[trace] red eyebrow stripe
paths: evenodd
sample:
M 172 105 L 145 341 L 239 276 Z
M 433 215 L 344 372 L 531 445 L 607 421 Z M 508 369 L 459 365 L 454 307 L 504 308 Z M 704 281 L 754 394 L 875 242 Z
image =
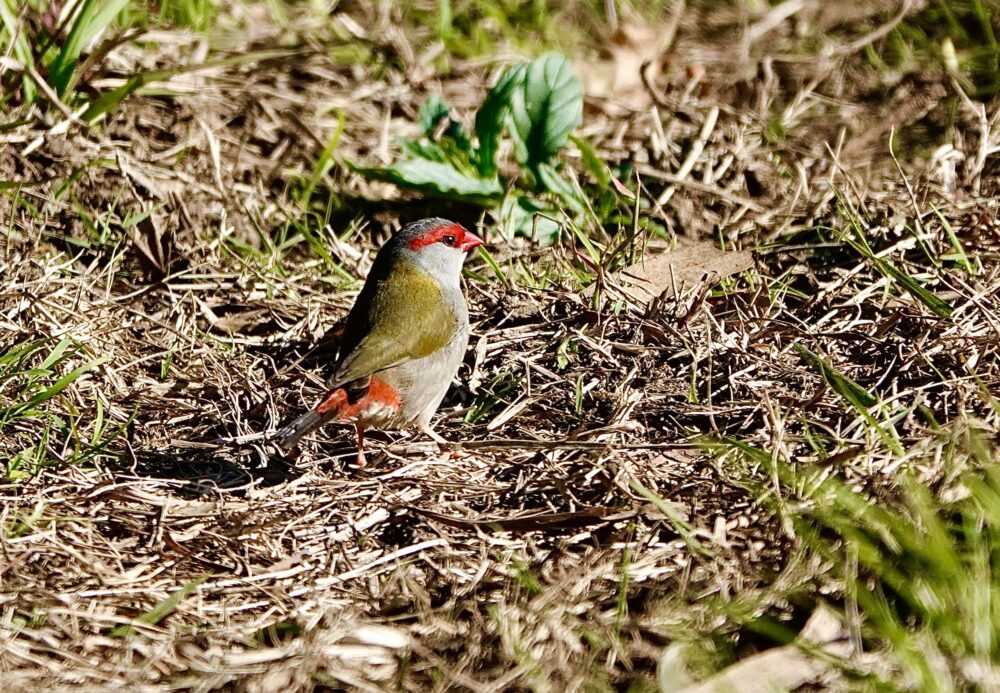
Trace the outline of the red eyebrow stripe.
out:
M 456 245 L 462 244 L 466 230 L 460 224 L 454 223 L 449 225 L 436 227 L 423 235 L 413 239 L 409 244 L 410 248 L 414 251 L 437 242 L 447 235 L 454 235 L 456 238 Z

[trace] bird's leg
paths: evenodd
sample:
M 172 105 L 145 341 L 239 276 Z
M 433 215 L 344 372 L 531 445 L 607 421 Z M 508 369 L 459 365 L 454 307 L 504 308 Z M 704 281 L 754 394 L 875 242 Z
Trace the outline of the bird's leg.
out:
M 418 425 L 420 431 L 435 441 L 438 445 L 443 447 L 452 445 L 449 441 L 434 431 L 430 424 L 421 422 Z
M 435 441 L 441 450 L 439 459 L 444 460 L 456 459 L 464 456 L 462 452 L 453 448 L 454 444 L 434 431 L 431 427 L 429 423 L 418 423 L 418 427 L 420 431 Z
M 364 451 L 364 432 L 365 428 L 361 424 L 356 424 L 357 442 L 358 447 L 357 460 L 357 465 L 360 469 L 366 466 L 366 459 Z

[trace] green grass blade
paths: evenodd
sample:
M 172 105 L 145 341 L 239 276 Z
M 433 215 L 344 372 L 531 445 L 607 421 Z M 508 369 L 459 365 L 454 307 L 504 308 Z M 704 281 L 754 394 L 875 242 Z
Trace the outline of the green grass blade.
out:
M 865 227 L 857 212 L 852 209 L 848 208 L 850 231 L 842 235 L 843 240 L 861 255 L 872 262 L 877 270 L 885 277 L 893 280 L 902 285 L 905 290 L 939 317 L 945 318 L 950 316 L 952 309 L 945 301 L 927 289 L 915 278 L 904 271 L 888 260 L 877 256 L 865 237 Z
M 438 20 L 437 24 L 438 38 L 443 42 L 447 42 L 452 33 L 453 12 L 450 0 L 438 0 Z
M 49 68 L 49 73 L 51 84 L 60 96 L 68 91 L 74 80 L 74 72 L 80 55 L 85 47 L 111 24 L 120 11 L 126 6 L 128 0 L 84 0 L 72 24 L 67 38 Z
M 612 176 L 609 168 L 591 144 L 584 139 L 575 135 L 569 135 L 570 141 L 574 143 L 581 153 L 583 165 L 594 178 L 598 185 L 602 189 L 607 189 L 611 184 Z
M 851 405 L 879 435 L 890 449 L 901 456 L 904 452 L 896 434 L 891 428 L 887 429 L 875 419 L 868 409 L 879 403 L 879 399 L 857 383 L 840 372 L 820 357 L 801 345 L 794 346 L 800 357 L 820 374 L 831 388 Z
M 968 275 L 976 277 L 980 272 L 969 259 L 954 229 L 936 206 L 932 204 L 931 207 L 941 223 L 948 237 L 954 251 L 949 257 L 945 258 L 953 260 L 956 264 L 963 268 Z
M 18 18 L 18 9 L 14 0 L 0 0 L 0 24 L 5 28 L 9 38 L 9 44 L 3 48 L 9 50 L 18 61 L 27 68 L 34 68 L 34 56 L 29 42 L 23 31 L 24 25 Z M 31 79 L 24 78 L 20 81 L 25 103 L 30 104 L 34 102 L 37 94 L 35 86 Z
M 300 201 L 303 206 L 308 205 L 314 191 L 322 178 L 330 169 L 332 157 L 337 147 L 345 126 L 346 117 L 344 111 L 337 109 L 337 124 L 332 135 L 317 160 L 311 175 L 300 197 Z
M 878 403 L 878 398 L 860 385 L 840 372 L 816 354 L 801 345 L 795 345 L 796 350 L 801 358 L 818 371 L 832 388 L 855 407 L 866 409 Z
M 629 484 L 634 491 L 645 498 L 666 516 L 668 522 L 673 529 L 684 541 L 692 552 L 706 558 L 712 557 L 712 552 L 703 545 L 694 535 L 694 529 L 677 511 L 670 503 L 661 498 L 654 492 L 633 479 Z
M 143 76 L 134 76 L 123 85 L 99 95 L 90 105 L 80 118 L 90 124 L 109 111 L 115 108 L 125 99 L 145 84 Z
M 84 374 L 97 366 L 107 362 L 111 359 L 105 356 L 94 359 L 82 365 L 61 377 L 51 386 L 34 395 L 29 401 L 0 409 L 0 419 L 23 414 L 29 411 L 40 404 L 56 396 Z
M 510 286 L 510 282 L 497 261 L 484 247 L 480 246 L 477 250 L 478 256 L 484 260 L 489 268 L 494 274 L 504 285 L 508 287 Z
M 47 371 L 60 360 L 67 349 L 73 344 L 71 340 L 63 339 L 57 345 L 39 367 L 40 370 Z
M 882 274 L 893 279 L 903 286 L 912 296 L 922 303 L 936 315 L 942 318 L 948 318 L 953 310 L 944 300 L 928 290 L 913 277 L 897 267 L 889 261 L 881 258 L 871 257 Z
M 179 604 L 185 599 L 201 584 L 209 577 L 205 574 L 187 583 L 167 597 L 159 602 L 150 610 L 137 617 L 135 621 L 148 625 L 156 625 L 176 609 Z M 115 628 L 110 633 L 110 637 L 126 637 L 135 633 L 135 629 L 130 625 L 123 625 Z

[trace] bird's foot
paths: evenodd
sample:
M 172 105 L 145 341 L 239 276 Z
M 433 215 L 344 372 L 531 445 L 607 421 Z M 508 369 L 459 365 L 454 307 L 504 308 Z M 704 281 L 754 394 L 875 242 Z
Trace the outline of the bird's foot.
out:
M 419 426 L 420 431 L 432 439 L 438 446 L 440 451 L 439 460 L 444 461 L 459 459 L 467 455 L 467 453 L 463 452 L 456 444 L 448 440 L 434 431 L 429 425 Z
M 433 430 L 429 425 L 421 425 L 418 429 L 434 441 L 441 447 L 446 448 L 452 446 L 451 442 L 446 439 Z

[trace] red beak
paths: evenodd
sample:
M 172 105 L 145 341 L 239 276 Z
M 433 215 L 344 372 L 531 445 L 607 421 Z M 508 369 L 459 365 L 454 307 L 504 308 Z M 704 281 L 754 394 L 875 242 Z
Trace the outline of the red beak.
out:
M 465 231 L 463 238 L 463 242 L 459 246 L 462 251 L 468 252 L 477 247 L 483 245 L 484 241 L 470 231 Z

